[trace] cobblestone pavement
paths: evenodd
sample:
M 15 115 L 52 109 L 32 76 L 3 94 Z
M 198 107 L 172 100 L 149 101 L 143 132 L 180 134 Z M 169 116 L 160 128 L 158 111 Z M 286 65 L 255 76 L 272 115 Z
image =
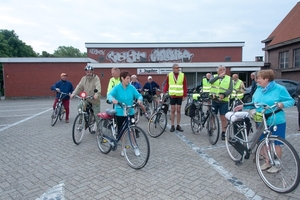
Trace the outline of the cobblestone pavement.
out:
M 272 191 L 261 180 L 252 161 L 253 155 L 240 166 L 236 166 L 228 156 L 224 141 L 219 140 L 215 146 L 210 145 L 205 131 L 196 136 L 191 132 L 189 118 L 182 114 L 182 126 L 184 132 L 169 133 L 169 124 L 166 132 L 158 138 L 149 137 L 151 148 L 151 154 L 147 164 L 142 170 L 135 170 L 129 167 L 124 158 L 120 156 L 120 149 L 105 155 L 100 152 L 97 146 L 95 135 L 89 134 L 85 135 L 80 145 L 75 145 L 72 140 L 72 127 L 76 112 L 77 100 L 72 100 L 70 123 L 59 121 L 54 127 L 50 126 L 50 120 L 52 99 L 37 99 L 33 100 L 10 100 L 0 101 L 0 199 L 35 199 L 54 186 L 64 182 L 64 198 L 69 199 L 299 199 L 300 193 L 300 187 L 288 194 L 280 194 Z M 300 153 L 300 136 L 297 125 L 297 111 L 295 107 L 287 109 L 287 139 Z M 147 121 L 143 117 L 138 125 L 147 131 Z M 103 98 L 101 106 L 102 111 L 111 106 L 106 104 Z

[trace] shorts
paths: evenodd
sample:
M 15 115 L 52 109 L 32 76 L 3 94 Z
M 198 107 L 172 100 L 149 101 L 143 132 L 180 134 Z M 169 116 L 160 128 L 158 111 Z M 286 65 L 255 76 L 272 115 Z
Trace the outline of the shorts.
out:
M 228 111 L 228 102 L 212 102 L 212 106 L 214 109 L 214 111 L 217 115 L 219 111 L 220 115 L 225 115 Z
M 275 125 L 277 126 L 277 130 L 272 132 L 272 135 L 275 135 L 280 137 L 284 139 L 285 139 L 286 125 L 286 123 L 282 123 L 282 124 Z M 279 145 L 282 143 L 275 141 L 275 145 Z M 260 138 L 261 141 L 265 136 L 264 133 Z M 272 130 L 273 126 L 272 125 L 270 129 Z
M 182 105 L 182 97 L 176 98 L 172 98 L 171 96 L 170 101 L 170 105 L 177 105 L 175 104 L 179 105 Z

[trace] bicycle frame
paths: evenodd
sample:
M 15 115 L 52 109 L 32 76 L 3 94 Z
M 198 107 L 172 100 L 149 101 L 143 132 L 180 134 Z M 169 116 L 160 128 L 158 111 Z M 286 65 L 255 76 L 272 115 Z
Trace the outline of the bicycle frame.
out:
M 248 134 L 243 134 L 247 131 L 246 130 L 245 122 L 243 122 L 243 131 L 242 133 L 245 138 L 246 139 L 243 139 L 237 136 L 242 131 L 235 133 L 235 139 L 242 143 L 229 141 L 229 143 L 234 143 L 238 145 L 238 147 L 243 148 L 244 154 L 243 156 L 242 154 L 242 163 L 245 157 L 247 160 L 250 156 L 250 152 L 255 149 L 260 140 L 260 138 L 263 134 L 267 136 L 264 138 L 267 142 L 266 141 L 267 151 L 268 153 L 270 158 L 271 158 L 269 148 L 270 150 L 268 142 L 270 136 L 271 136 L 272 132 L 270 129 L 270 127 L 272 127 L 267 125 L 267 120 L 265 116 L 265 112 L 269 109 L 271 109 L 274 115 L 274 113 L 273 108 L 277 105 L 269 106 L 268 106 L 257 104 L 256 103 L 256 107 L 259 106 L 264 106 L 264 108 L 262 111 L 262 117 L 263 117 L 262 121 L 260 125 L 257 129 L 253 136 L 252 136 L 250 140 L 248 138 Z M 244 143 L 246 144 L 246 146 L 242 145 L 239 144 Z M 273 162 L 272 159 L 270 161 L 271 164 Z M 235 122 L 229 122 L 233 124 Z M 277 136 L 273 136 L 271 137 L 276 137 Z

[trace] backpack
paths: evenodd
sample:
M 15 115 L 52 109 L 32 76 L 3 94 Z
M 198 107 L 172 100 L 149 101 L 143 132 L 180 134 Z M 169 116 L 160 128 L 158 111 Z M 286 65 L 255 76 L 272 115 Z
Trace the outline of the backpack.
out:
M 196 105 L 193 103 L 187 103 L 185 107 L 185 115 L 189 117 L 194 117 L 196 112 Z

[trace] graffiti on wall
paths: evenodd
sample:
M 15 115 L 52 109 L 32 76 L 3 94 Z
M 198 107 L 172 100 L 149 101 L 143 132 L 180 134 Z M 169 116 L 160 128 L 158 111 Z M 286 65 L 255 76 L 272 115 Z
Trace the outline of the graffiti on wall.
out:
M 88 51 L 92 54 L 97 55 L 97 54 L 101 55 L 105 55 L 105 50 L 91 49 Z
M 142 52 L 133 50 L 131 50 L 124 52 L 120 52 L 110 51 L 106 56 L 107 59 L 114 63 L 119 63 L 123 62 L 132 63 L 137 62 L 146 61 L 146 52 Z
M 181 50 L 179 49 L 154 49 L 149 56 L 150 61 L 153 62 L 167 62 L 171 61 L 176 62 L 191 62 L 192 58 L 195 55 L 191 53 L 186 49 Z
M 143 51 L 140 51 L 132 50 L 117 52 L 119 51 L 110 51 L 105 55 L 105 50 L 91 49 L 88 51 L 92 54 L 101 56 L 101 62 L 103 62 L 105 58 L 106 59 L 113 63 L 126 63 L 147 62 L 191 62 L 194 55 L 193 53 L 186 49 L 173 49 L 169 48 L 167 49 L 161 48 L 163 49 L 156 48 L 158 49 L 153 49 L 149 55 L 147 61 L 147 52 Z

